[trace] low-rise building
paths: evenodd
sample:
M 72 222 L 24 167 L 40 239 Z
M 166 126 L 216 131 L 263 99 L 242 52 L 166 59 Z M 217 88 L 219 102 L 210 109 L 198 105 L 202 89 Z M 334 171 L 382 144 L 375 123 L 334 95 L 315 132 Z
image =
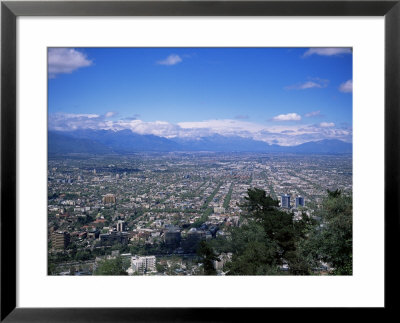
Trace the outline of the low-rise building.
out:
M 115 243 L 127 244 L 129 240 L 129 238 L 128 233 L 124 232 L 119 232 L 113 231 L 109 233 L 100 234 L 99 237 L 102 245 L 111 245 Z

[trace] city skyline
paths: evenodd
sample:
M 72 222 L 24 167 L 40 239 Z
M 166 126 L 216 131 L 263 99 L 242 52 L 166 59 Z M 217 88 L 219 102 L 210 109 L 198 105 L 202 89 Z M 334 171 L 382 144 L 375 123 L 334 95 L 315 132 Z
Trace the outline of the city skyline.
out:
M 48 103 L 49 115 L 49 130 L 66 131 L 81 129 L 99 129 L 120 130 L 129 129 L 138 134 L 150 134 L 167 138 L 196 138 L 214 135 L 237 136 L 287 146 L 325 139 L 337 139 L 352 143 L 352 52 L 350 48 L 48 48 L 49 95 Z

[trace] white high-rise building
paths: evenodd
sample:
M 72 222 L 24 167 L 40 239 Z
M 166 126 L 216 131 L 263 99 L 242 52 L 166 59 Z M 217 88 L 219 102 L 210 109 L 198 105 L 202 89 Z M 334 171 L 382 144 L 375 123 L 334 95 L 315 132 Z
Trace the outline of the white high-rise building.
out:
M 133 256 L 131 259 L 131 272 L 138 272 L 139 274 L 143 274 L 147 272 L 155 272 L 156 258 L 155 256 L 147 256 L 141 257 L 137 256 Z
M 117 225 L 117 231 L 122 232 L 124 231 L 125 227 L 125 222 L 121 220 L 118 220 Z

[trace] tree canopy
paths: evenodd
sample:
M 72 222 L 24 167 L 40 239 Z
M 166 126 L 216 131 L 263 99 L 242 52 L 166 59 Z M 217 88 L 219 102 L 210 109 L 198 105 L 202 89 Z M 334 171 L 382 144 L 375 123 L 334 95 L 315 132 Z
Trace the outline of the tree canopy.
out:
M 323 202 L 323 206 L 319 213 L 321 220 L 321 225 L 315 230 L 310 238 L 310 241 L 316 249 L 319 258 L 323 261 L 331 265 L 333 269 L 333 274 L 342 275 L 352 275 L 352 247 L 353 243 L 352 234 L 352 197 L 348 195 L 344 195 L 340 190 L 332 191 L 328 191 L 328 195 Z
M 197 250 L 197 253 L 200 257 L 200 261 L 203 265 L 205 275 L 214 275 L 217 273 L 213 265 L 214 261 L 218 261 L 220 260 L 214 252 L 213 248 L 204 241 L 201 241 Z
M 126 268 L 125 270 L 124 265 L 121 257 L 115 257 L 117 258 L 109 259 L 105 259 L 100 261 L 95 271 L 94 270 L 94 275 L 127 275 Z
M 207 243 L 202 247 L 211 257 L 221 252 L 233 252 L 232 260 L 226 263 L 224 269 L 227 275 L 272 275 L 276 274 L 307 275 L 318 273 L 322 262 L 326 262 L 333 269 L 331 274 L 344 275 L 352 273 L 352 196 L 345 195 L 339 190 L 329 191 L 320 208 L 312 217 L 303 212 L 295 218 L 293 213 L 281 209 L 277 200 L 267 195 L 264 190 L 253 188 L 248 190 L 248 195 L 240 206 L 243 210 L 242 223 L 240 227 L 230 228 L 226 238 L 219 238 Z

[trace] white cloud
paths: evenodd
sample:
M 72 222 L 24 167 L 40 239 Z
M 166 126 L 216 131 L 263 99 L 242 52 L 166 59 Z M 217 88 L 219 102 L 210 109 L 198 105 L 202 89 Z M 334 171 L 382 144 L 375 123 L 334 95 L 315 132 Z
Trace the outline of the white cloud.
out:
M 307 113 L 303 116 L 308 117 L 312 117 L 321 116 L 320 110 L 316 111 L 313 111 L 309 113 Z
M 301 116 L 296 113 L 289 113 L 287 114 L 283 114 L 276 116 L 271 119 L 274 121 L 296 121 L 301 120 Z
M 101 116 L 97 114 L 65 114 L 64 116 L 68 118 L 87 118 L 91 119 L 94 118 L 98 118 Z
M 309 81 L 307 82 L 306 82 L 302 84 L 301 84 L 299 88 L 302 89 L 317 88 L 321 88 L 322 86 L 322 85 L 315 82 Z
M 285 89 L 292 90 L 302 90 L 314 88 L 325 88 L 328 86 L 329 80 L 317 78 L 311 78 L 310 80 L 305 82 L 292 85 L 285 87 Z
M 330 127 L 334 127 L 336 125 L 332 122 L 322 122 L 318 125 L 320 125 L 320 127 L 326 128 Z
M 113 121 L 107 120 L 105 119 L 111 116 L 117 114 L 114 112 L 108 112 L 104 115 L 94 114 L 83 114 L 61 113 L 55 113 L 49 115 L 49 129 L 61 131 L 81 129 L 112 129 Z
M 353 84 L 352 80 L 349 80 L 343 83 L 339 86 L 339 91 L 346 93 L 351 93 L 353 90 Z
M 114 123 L 112 129 L 115 130 L 130 129 L 132 132 L 144 135 L 150 134 L 163 137 L 170 138 L 175 137 L 179 135 L 179 126 L 163 121 L 145 122 L 141 120 L 132 120 L 130 121 L 118 121 Z
M 117 131 L 127 129 L 139 134 L 150 134 L 167 138 L 198 138 L 216 134 L 226 136 L 238 136 L 246 138 L 250 138 L 271 144 L 275 143 L 284 146 L 297 145 L 305 142 L 326 139 L 338 139 L 351 142 L 352 138 L 352 132 L 351 128 L 336 128 L 333 123 L 322 123 L 318 125 L 291 124 L 285 125 L 280 124 L 264 125 L 247 121 L 230 119 L 197 121 L 195 122 L 182 122 L 177 124 L 173 124 L 165 121 L 146 122 L 141 120 L 130 120 L 124 119 L 112 121 L 113 120 L 106 120 L 106 115 L 88 114 L 67 114 L 57 113 L 49 115 L 49 129 L 63 131 L 81 129 L 104 129 Z
M 49 129 L 62 131 L 65 130 L 74 130 L 82 128 L 86 128 L 97 129 L 101 124 L 101 116 L 96 114 L 72 114 L 57 113 L 49 115 Z
M 303 55 L 303 57 L 307 57 L 316 54 L 316 55 L 327 56 L 334 56 L 346 54 L 350 54 L 352 53 L 352 49 L 350 48 L 345 48 L 338 47 L 334 48 L 311 48 L 306 51 Z
M 174 54 L 170 54 L 166 59 L 159 61 L 157 61 L 157 64 L 161 65 L 165 65 L 169 66 L 178 64 L 178 63 L 182 62 L 182 58 L 178 55 Z
M 206 136 L 212 134 L 216 134 L 232 136 L 252 137 L 254 133 L 256 133 L 265 130 L 265 126 L 255 123 L 246 121 L 229 119 L 215 120 L 209 120 L 194 122 L 184 122 L 178 123 L 182 130 L 182 134 L 185 136 Z
M 48 51 L 48 73 L 50 78 L 54 78 L 58 74 L 68 74 L 82 67 L 86 67 L 92 65 L 92 61 L 88 60 L 85 54 L 77 50 L 70 48 L 50 48 Z
M 117 114 L 116 113 L 116 112 L 109 111 L 111 112 L 107 112 L 104 116 L 107 118 L 109 118 Z

